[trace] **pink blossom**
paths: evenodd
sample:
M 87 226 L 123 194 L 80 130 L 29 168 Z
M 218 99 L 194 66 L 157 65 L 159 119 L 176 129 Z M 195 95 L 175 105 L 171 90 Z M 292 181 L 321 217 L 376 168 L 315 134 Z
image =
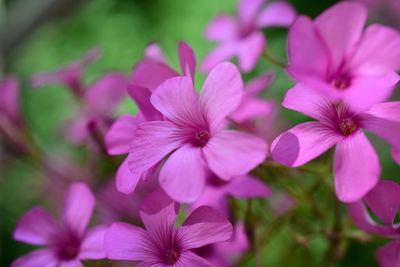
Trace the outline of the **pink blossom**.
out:
M 229 114 L 237 108 L 241 101 L 243 86 L 240 74 L 236 67 L 230 63 L 221 63 L 210 72 L 198 97 L 191 79 L 187 77 L 177 77 L 166 80 L 155 90 L 151 97 L 151 104 L 169 120 L 144 122 L 138 125 L 131 145 L 128 160 L 128 165 L 132 175 L 129 180 L 120 181 L 118 188 L 121 192 L 130 193 L 134 190 L 136 183 L 144 173 L 171 153 L 160 171 L 159 179 L 161 187 L 175 200 L 181 202 L 193 202 L 198 198 L 203 189 L 205 182 L 206 171 L 210 170 L 222 179 L 227 180 L 246 174 L 265 159 L 267 152 L 267 145 L 263 140 L 255 136 L 242 132 L 224 129 L 224 121 Z
M 17 259 L 12 263 L 11 267 L 20 267 L 43 266 L 49 267 L 68 266 L 78 267 L 83 266 L 80 260 L 93 259 L 101 259 L 105 257 L 105 253 L 103 249 L 103 240 L 107 227 L 102 225 L 86 230 L 95 205 L 95 199 L 92 193 L 85 183 L 75 183 L 70 186 L 65 200 L 61 218 L 61 223 L 57 223 L 53 217 L 40 207 L 34 207 L 21 218 L 13 234 L 14 239 L 34 245 L 46 246 L 46 248 L 39 249 Z
M 145 230 L 136 226 L 120 222 L 112 224 L 105 237 L 105 246 L 106 254 L 109 259 L 135 261 L 141 261 L 140 266 L 210 266 L 207 260 L 193 253 L 192 250 L 209 244 L 228 240 L 232 234 L 232 226 L 227 219 L 211 208 L 204 206 L 194 210 L 179 228 L 175 226 L 179 205 L 168 197 L 163 191 L 156 191 L 148 196 L 142 203 L 140 214 Z
M 70 63 L 58 70 L 54 72 L 45 72 L 34 75 L 31 79 L 32 86 L 37 87 L 42 87 L 49 84 L 63 84 L 67 86 L 71 91 L 79 96 L 83 93 L 84 88 L 83 81 L 83 74 L 89 64 L 96 60 L 100 55 L 100 48 L 93 48 L 85 54 L 82 58 L 77 60 Z
M 238 57 L 239 66 L 243 71 L 247 72 L 253 69 L 265 46 L 266 41 L 264 36 L 260 29 L 267 27 L 287 27 L 292 23 L 296 15 L 295 11 L 290 4 L 283 2 L 277 2 L 271 3 L 264 7 L 266 0 L 241 0 L 237 6 L 238 19 L 228 15 L 219 15 L 214 18 L 205 31 L 205 36 L 208 40 L 218 42 L 218 46 L 204 59 L 201 68 L 203 72 L 208 72 L 217 64 L 234 56 Z
M 400 207 L 400 185 L 391 181 L 383 180 L 378 183 L 376 187 L 371 190 L 364 198 L 364 199 L 354 203 L 349 204 L 349 212 L 351 217 L 356 225 L 367 232 L 396 239 L 377 250 L 377 257 L 381 267 L 388 267 L 399 266 L 400 262 L 400 256 L 399 252 L 400 248 L 400 230 L 394 221 L 397 213 Z M 377 224 L 369 214 L 367 207 L 377 216 L 382 223 Z
M 290 28 L 288 40 L 289 60 L 288 72 L 295 80 L 321 92 L 335 103 L 342 101 L 353 111 L 363 111 L 375 104 L 386 100 L 391 94 L 395 85 L 400 78 L 395 71 L 400 68 L 400 35 L 397 30 L 377 24 L 370 25 L 363 31 L 367 15 L 366 9 L 358 3 L 344 2 L 335 5 L 324 12 L 313 21 L 305 16 L 300 16 Z
M 0 80 L 0 124 L 2 124 L 6 119 L 8 124 L 12 124 L 15 126 L 20 126 L 22 122 L 21 114 L 20 109 L 20 99 L 19 84 L 16 78 L 9 76 L 11 77 L 6 77 L 2 80 Z
M 344 202 L 353 202 L 360 199 L 375 186 L 379 178 L 381 169 L 378 156 L 363 132 L 363 128 L 379 136 L 395 148 L 400 148 L 400 102 L 389 102 L 377 104 L 365 112 L 356 113 L 348 109 L 344 104 L 336 105 L 315 91 L 301 85 L 298 85 L 288 91 L 282 105 L 290 109 L 298 111 L 319 121 L 302 123 L 283 133 L 274 140 L 271 146 L 272 156 L 275 160 L 285 165 L 294 167 L 302 165 L 317 157 L 332 147 L 336 145 L 334 160 L 334 174 L 335 188 L 339 199 Z

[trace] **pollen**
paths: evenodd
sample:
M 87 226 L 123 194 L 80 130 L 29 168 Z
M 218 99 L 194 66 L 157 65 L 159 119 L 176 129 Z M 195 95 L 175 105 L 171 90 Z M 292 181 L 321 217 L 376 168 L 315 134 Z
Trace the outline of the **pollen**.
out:
M 202 147 L 206 145 L 210 138 L 210 136 L 208 132 L 206 131 L 195 132 L 193 139 L 193 144 L 196 146 Z
M 358 130 L 358 127 L 354 120 L 351 118 L 343 118 L 340 124 L 340 129 L 343 134 L 347 136 L 353 133 L 357 130 Z
M 176 263 L 180 256 L 179 250 L 178 252 L 176 249 L 168 249 L 165 254 L 167 263 L 169 264 L 173 264 Z

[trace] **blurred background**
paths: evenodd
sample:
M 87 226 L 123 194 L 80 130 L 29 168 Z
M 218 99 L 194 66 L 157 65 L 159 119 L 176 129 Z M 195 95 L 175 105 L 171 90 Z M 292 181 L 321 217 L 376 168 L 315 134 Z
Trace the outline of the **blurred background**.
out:
M 59 162 L 61 168 L 68 168 L 65 158 L 71 158 L 75 163 L 82 166 L 87 165 L 87 148 L 71 145 L 60 133 L 60 124 L 72 116 L 77 107 L 73 97 L 63 86 L 51 85 L 35 91 L 29 84 L 29 77 L 38 72 L 55 70 L 66 63 L 79 58 L 91 48 L 97 46 L 102 50 L 102 58 L 90 65 L 85 74 L 85 82 L 90 83 L 108 71 L 117 70 L 129 74 L 136 62 L 142 58 L 145 46 L 154 41 L 160 43 L 168 59 L 176 69 L 178 65 L 177 45 L 180 40 L 186 41 L 195 51 L 199 63 L 214 45 L 203 38 L 203 31 L 210 20 L 219 12 L 234 14 L 236 10 L 236 0 L 200 0 L 196 1 L 180 0 L 0 0 L 0 77 L 7 75 L 14 75 L 20 80 L 22 108 L 28 126 L 36 143 L 51 159 Z M 47 174 L 38 168 L 34 160 L 11 151 L 3 141 L 0 152 L 0 266 L 8 266 L 12 260 L 32 249 L 32 246 L 11 240 L 11 234 L 19 217 L 35 205 L 43 205 L 50 210 L 54 210 L 53 206 L 47 202 L 40 188 Z M 376 266 L 374 255 L 377 247 L 386 242 L 377 238 L 377 242 L 362 244 L 355 242 L 350 244 L 348 252 L 339 266 Z M 247 80 L 269 70 L 277 73 L 277 78 L 264 96 L 275 99 L 279 103 L 287 90 L 293 84 L 283 71 L 261 59 L 254 71 L 242 76 Z M 373 138 L 382 162 L 382 179 L 391 179 L 400 178 L 400 168 L 389 157 L 389 148 L 383 141 Z M 333 0 L 290 0 L 298 13 L 314 17 L 337 1 Z M 286 29 L 267 29 L 266 33 L 268 42 L 268 48 L 276 57 L 284 59 L 286 55 Z M 268 266 L 283 266 L 274 264 L 274 259 L 287 254 L 287 247 L 278 238 L 263 257 Z M 308 119 L 298 113 L 280 109 L 280 117 L 285 128 Z M 302 251 L 293 250 L 293 263 L 287 266 L 319 266 L 318 262 L 308 260 Z M 394 26 L 384 11 L 372 13 L 369 19 Z M 118 114 L 136 112 L 132 100 L 126 99 L 118 110 Z M 113 175 L 105 166 L 95 170 L 104 177 Z M 324 243 L 316 240 L 314 256 L 323 248 Z M 205 77 L 198 73 L 196 77 L 196 84 L 200 84 Z M 81 169 L 76 176 L 86 174 Z M 88 266 L 96 266 L 96 263 L 88 263 Z M 76 175 L 68 170 L 67 175 Z

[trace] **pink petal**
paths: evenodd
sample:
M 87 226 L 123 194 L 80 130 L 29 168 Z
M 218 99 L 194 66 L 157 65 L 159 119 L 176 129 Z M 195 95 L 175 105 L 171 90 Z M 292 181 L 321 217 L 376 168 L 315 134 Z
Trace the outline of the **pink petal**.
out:
M 392 149 L 391 151 L 391 155 L 393 159 L 396 163 L 400 165 L 400 150 L 396 149 Z
M 243 91 L 243 84 L 240 73 L 236 67 L 232 63 L 225 62 L 214 67 L 208 75 L 201 90 L 200 97 L 200 102 L 209 123 L 212 131 L 233 111 L 238 107 L 242 99 Z
M 362 73 L 362 74 L 381 73 L 395 71 L 400 68 L 400 33 L 394 29 L 380 25 L 370 25 L 365 31 L 362 38 L 355 55 L 354 55 L 350 64 L 355 70 L 357 74 Z
M 182 74 L 185 76 L 191 77 L 192 81 L 194 81 L 195 74 L 196 60 L 194 52 L 192 48 L 186 43 L 181 41 L 179 44 L 178 50 L 180 66 L 181 66 Z
M 272 191 L 265 183 L 254 177 L 250 175 L 246 175 L 244 176 L 235 178 L 228 184 L 226 189 L 229 194 L 236 198 L 241 198 L 248 199 L 246 198 L 264 197 L 268 197 L 272 195 Z
M 257 117 L 260 117 L 267 116 L 273 112 L 275 108 L 275 104 L 271 101 L 264 100 L 255 98 L 244 98 L 242 102 L 238 108 L 229 115 L 230 118 L 239 123 L 247 121 Z
M 349 214 L 355 225 L 365 231 L 370 233 L 387 237 L 398 237 L 399 235 L 398 231 L 391 226 L 393 225 L 385 226 L 376 224 L 370 216 L 366 207 L 362 200 L 357 202 L 347 204 L 349 209 Z
M 187 77 L 177 77 L 166 80 L 153 93 L 150 100 L 154 107 L 170 120 L 182 126 L 192 126 L 196 125 L 202 128 L 206 127 L 206 122 L 200 108 L 198 98 L 191 79 Z
M 288 3 L 284 2 L 275 2 L 268 5 L 258 16 L 256 23 L 258 27 L 274 27 L 279 26 L 283 27 L 290 26 L 296 18 L 296 12 L 292 6 Z
M 128 194 L 132 193 L 135 189 L 141 177 L 141 173 L 132 173 L 130 170 L 129 165 L 128 158 L 126 158 L 119 167 L 116 174 L 116 186 L 118 191 L 123 193 Z
M 239 222 L 235 225 L 234 234 L 232 240 L 216 244 L 217 250 L 219 253 L 225 256 L 234 256 L 239 255 L 243 253 L 247 250 L 249 249 L 249 243 L 243 222 Z
M 252 70 L 255 66 L 263 51 L 265 47 L 266 40 L 262 32 L 255 31 L 244 39 L 240 41 L 238 53 L 238 60 L 240 69 L 244 71 L 244 72 L 248 72 Z
M 388 143 L 395 148 L 400 149 L 400 102 L 387 102 L 374 105 L 371 109 L 367 111 L 368 116 L 364 118 L 362 122 L 362 127 L 369 131 L 370 131 L 384 139 Z
M 203 267 L 209 267 L 211 266 L 209 262 L 205 259 L 197 255 L 190 251 L 184 251 L 180 256 L 178 260 L 175 264 L 177 266 L 184 266 Z
M 138 125 L 143 119 L 139 115 L 135 116 L 129 115 L 123 115 L 116 120 L 110 128 L 105 137 L 105 144 L 107 148 L 107 152 L 111 155 L 118 155 L 128 153 L 131 142 L 133 139 L 135 131 Z
M 57 233 L 61 230 L 59 226 L 52 216 L 47 213 L 43 208 L 39 207 L 35 207 L 30 210 L 19 220 L 15 230 L 14 229 L 13 238 L 16 240 L 36 245 L 46 245 L 51 243 Z
M 86 232 L 85 237 L 82 242 L 80 248 L 79 259 L 101 259 L 105 258 L 104 243 L 104 239 L 106 232 L 109 228 L 109 227 L 104 225 L 100 225 L 90 229 Z
M 152 93 L 149 89 L 142 87 L 134 85 L 129 85 L 128 88 L 128 93 L 138 106 L 140 112 L 146 120 L 150 121 L 157 120 L 163 120 L 162 114 L 151 104 L 150 99 Z
M 144 56 L 147 60 L 148 59 L 158 62 L 161 62 L 167 64 L 167 61 L 161 48 L 158 43 L 152 43 L 148 45 L 147 45 L 144 51 Z
M 134 68 L 132 76 L 132 80 L 131 84 L 137 86 L 147 88 L 151 91 L 158 87 L 161 83 L 170 78 L 179 76 L 179 74 L 167 65 L 161 62 L 156 62 L 150 59 L 144 59 L 137 64 Z
M 156 121 L 152 122 L 146 122 L 139 124 L 132 142 L 128 158 L 129 168 L 133 175 L 141 175 L 165 157 L 169 153 L 183 144 L 184 142 L 181 137 L 181 133 L 177 129 L 175 125 L 171 122 L 165 121 Z M 122 192 L 132 192 L 134 188 L 128 190 L 130 186 L 123 186 L 127 189 Z
M 400 207 L 400 185 L 394 182 L 386 180 L 381 180 L 364 198 L 364 200 L 367 204 L 370 209 L 378 216 L 381 221 L 389 225 L 394 224 L 394 219 Z
M 353 52 L 354 47 L 360 39 L 363 28 L 367 18 L 367 11 L 361 4 L 349 2 L 341 2 L 328 9 L 316 18 L 315 23 L 316 27 L 319 31 L 319 33 L 329 48 L 332 58 L 332 62 L 331 69 L 337 69 L 344 59 Z
M 142 229 L 136 226 L 120 222 L 112 224 L 107 232 L 106 231 L 104 246 L 107 258 L 114 260 L 119 260 L 140 261 L 153 258 L 155 253 L 158 251 L 153 246 L 150 238 L 146 232 Z
M 346 137 L 337 144 L 334 159 L 334 180 L 336 193 L 340 201 L 345 202 L 354 202 L 359 200 L 367 194 L 376 184 L 378 182 L 381 170 L 378 157 L 373 147 L 361 130 Z
M 178 230 L 177 236 L 181 240 L 181 244 L 184 249 L 191 249 L 201 247 L 213 243 L 225 241 L 231 238 L 233 232 L 233 228 L 230 222 L 223 216 L 218 212 L 211 208 L 206 206 L 202 206 L 191 213 Z
M 308 17 L 300 16 L 290 28 L 288 35 L 288 44 L 289 66 L 289 72 L 292 76 L 292 71 L 299 72 L 306 76 L 317 77 L 324 80 L 328 69 L 330 59 L 328 50 L 325 44 L 319 35 L 312 21 Z M 297 81 L 302 78 L 299 74 L 299 77 L 295 77 Z
M 140 209 L 140 216 L 145 227 L 148 233 L 156 244 L 163 244 L 169 240 L 175 230 L 174 226 L 179 208 L 179 205 L 170 198 L 166 193 L 161 190 L 158 190 L 154 192 L 149 194 L 142 202 Z
M 195 201 L 200 195 L 203 190 L 205 182 L 205 169 L 206 167 L 203 161 L 200 148 L 192 146 L 191 144 L 186 144 L 186 145 L 173 152 L 164 165 L 161 170 L 159 178 L 160 184 L 161 186 L 170 197 L 176 201 L 182 203 L 190 203 Z
M 275 77 L 275 75 L 270 73 L 266 73 L 252 79 L 246 83 L 244 87 L 245 95 L 248 96 L 254 96 L 257 94 L 262 92 L 267 87 L 271 84 Z
M 13 77 L 7 77 L 0 81 L 0 112 L 4 112 L 9 118 L 15 122 L 20 122 L 21 118 L 20 119 L 19 86 L 17 79 Z
M 344 102 L 355 111 L 364 111 L 371 107 L 375 104 L 380 103 L 384 101 L 390 97 L 396 84 L 400 78 L 395 72 L 390 72 L 384 74 L 372 76 L 366 76 L 362 77 L 354 78 L 350 87 L 346 89 L 343 93 Z
M 226 186 L 222 186 L 216 187 L 208 185 L 204 189 L 202 193 L 198 199 L 191 205 L 190 206 L 190 210 L 192 211 L 200 207 L 201 206 L 207 206 L 211 207 L 220 212 L 227 217 L 229 216 L 229 203 L 228 203 Z
M 54 267 L 58 266 L 58 261 L 52 250 L 48 249 L 40 249 L 29 253 L 16 259 L 15 261 L 11 263 L 11 267 L 31 267 L 35 266 L 46 267 Z
M 238 5 L 237 10 L 240 22 L 242 27 L 247 28 L 251 26 L 251 25 L 255 23 L 257 13 L 258 13 L 262 6 L 265 2 L 265 0 L 240 0 L 239 4 Z
M 218 15 L 213 19 L 207 27 L 205 31 L 205 38 L 206 38 L 211 41 L 227 41 L 236 39 L 236 38 L 238 34 L 238 27 L 236 22 L 233 17 L 232 17 L 228 15 Z
M 203 149 L 205 157 L 210 168 L 216 175 L 223 179 L 228 180 L 238 176 L 245 175 L 263 161 L 267 155 L 267 144 L 261 138 L 242 132 L 228 130 L 224 130 L 217 133 L 210 139 L 208 143 Z
M 59 267 L 84 267 L 84 265 L 78 260 L 74 260 L 70 261 L 64 261 L 60 262 L 60 264 L 56 266 Z
M 234 41 L 228 41 L 230 42 L 223 43 L 218 46 L 215 48 L 204 58 L 200 68 L 203 73 L 207 73 L 212 69 L 218 64 L 224 61 L 228 60 L 236 54 L 239 48 L 239 46 L 238 42 Z
M 119 104 L 125 94 L 128 84 L 128 79 L 124 75 L 117 73 L 109 73 L 102 77 L 89 87 L 85 93 L 85 98 L 87 107 L 90 111 L 100 115 L 105 114 L 111 114 L 116 106 Z
M 400 266 L 400 240 L 395 240 L 378 249 L 376 253 L 376 256 L 379 263 L 380 267 L 395 267 Z
M 319 156 L 333 146 L 342 139 L 342 136 L 338 134 L 333 130 L 322 123 L 318 122 L 307 122 L 298 125 L 283 133 L 276 138 L 271 145 L 272 157 L 276 161 L 287 166 L 296 167 L 304 164 Z
M 65 227 L 70 230 L 79 235 L 83 234 L 90 220 L 95 204 L 95 198 L 93 194 L 87 185 L 83 183 L 74 183 L 69 186 L 64 202 L 62 214 L 63 223 Z
M 282 105 L 286 108 L 300 112 L 308 116 L 318 120 L 323 120 L 325 116 L 324 115 L 326 109 L 331 105 L 329 101 L 322 95 L 316 91 L 309 88 L 301 84 L 297 84 L 296 86 L 287 91 L 284 99 Z

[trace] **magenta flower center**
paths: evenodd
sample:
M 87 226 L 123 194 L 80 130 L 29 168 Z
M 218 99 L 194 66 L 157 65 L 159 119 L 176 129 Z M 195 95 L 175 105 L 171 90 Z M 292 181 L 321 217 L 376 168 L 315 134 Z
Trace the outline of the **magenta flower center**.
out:
M 172 248 L 167 250 L 166 249 L 165 255 L 165 259 L 168 264 L 172 264 L 176 263 L 180 256 L 180 253 L 178 249 Z
M 202 147 L 206 145 L 210 138 L 210 134 L 206 131 L 200 131 L 195 133 L 192 141 L 195 146 Z
M 345 118 L 343 118 L 340 123 L 340 129 L 343 134 L 347 136 L 353 133 L 357 130 L 358 130 L 358 126 L 356 122 L 355 122 L 353 118 L 349 117 Z
M 335 75 L 331 81 L 331 85 L 339 90 L 344 90 L 348 88 L 351 84 L 352 78 L 350 74 L 346 72 L 345 72 Z
M 77 258 L 80 248 L 75 244 L 67 244 L 65 245 L 59 249 L 57 253 L 59 258 L 63 260 L 71 260 Z

